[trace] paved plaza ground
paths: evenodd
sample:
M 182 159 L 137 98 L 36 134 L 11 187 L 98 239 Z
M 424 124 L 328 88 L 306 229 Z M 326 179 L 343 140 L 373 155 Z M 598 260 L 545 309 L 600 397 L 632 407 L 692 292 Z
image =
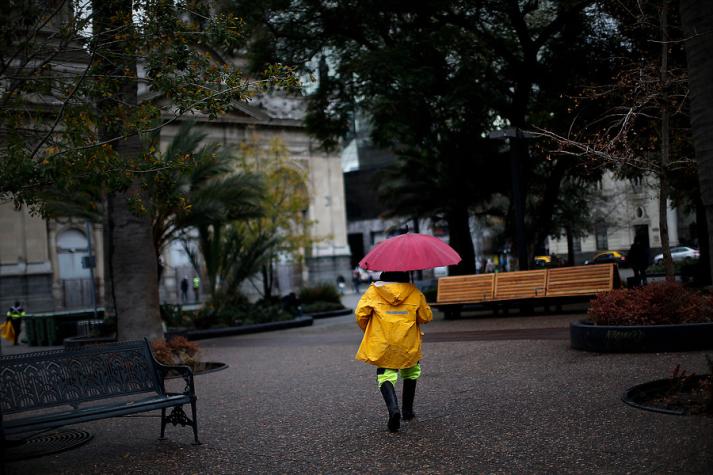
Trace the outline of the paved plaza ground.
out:
M 706 370 L 703 352 L 648 354 L 596 354 L 571 350 L 567 334 L 568 323 L 583 316 L 572 312 L 559 315 L 492 316 L 446 321 L 439 316 L 425 329 L 423 376 L 418 385 L 416 404 L 417 420 L 403 425 L 400 433 L 392 434 L 386 430 L 386 409 L 376 386 L 374 368 L 353 360 L 361 335 L 351 316 L 316 320 L 313 327 L 200 341 L 204 361 L 228 362 L 227 370 L 196 376 L 201 446 L 191 446 L 192 434 L 189 428 L 167 427 L 167 440 L 158 441 L 160 420 L 155 417 L 117 418 L 78 425 L 95 436 L 92 441 L 72 451 L 8 464 L 8 474 L 133 474 L 355 473 L 713 473 L 713 419 L 665 415 L 633 409 L 619 400 L 624 391 L 635 384 L 669 376 L 677 364 L 695 373 Z M 354 295 L 344 298 L 353 307 Z

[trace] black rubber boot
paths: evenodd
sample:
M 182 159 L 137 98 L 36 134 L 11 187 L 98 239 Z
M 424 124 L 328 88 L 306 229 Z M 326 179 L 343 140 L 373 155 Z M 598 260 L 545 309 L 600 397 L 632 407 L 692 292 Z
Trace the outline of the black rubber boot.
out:
M 413 379 L 406 379 L 403 381 L 402 404 L 402 418 L 407 421 L 415 418 L 415 414 L 413 410 L 413 406 L 415 394 L 417 380 Z
M 381 385 L 380 390 L 386 403 L 389 415 L 388 426 L 389 431 L 393 432 L 397 432 L 400 426 L 401 413 L 400 413 L 395 390 L 391 382 L 386 381 Z

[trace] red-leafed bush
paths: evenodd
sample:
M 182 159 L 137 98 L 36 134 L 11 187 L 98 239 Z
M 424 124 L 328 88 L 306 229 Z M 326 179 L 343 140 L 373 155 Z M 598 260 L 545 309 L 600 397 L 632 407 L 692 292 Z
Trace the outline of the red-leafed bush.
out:
M 688 289 L 676 283 L 666 282 L 660 282 L 633 289 L 619 289 L 600 294 L 592 300 L 588 313 L 588 318 L 596 324 L 605 325 L 647 325 L 713 322 L 713 296 L 705 293 Z
M 190 365 L 197 362 L 197 355 L 199 351 L 199 347 L 197 343 L 191 342 L 184 337 L 176 336 L 167 341 L 163 340 L 154 340 L 151 345 L 155 358 L 160 362 L 167 365 L 184 364 Z

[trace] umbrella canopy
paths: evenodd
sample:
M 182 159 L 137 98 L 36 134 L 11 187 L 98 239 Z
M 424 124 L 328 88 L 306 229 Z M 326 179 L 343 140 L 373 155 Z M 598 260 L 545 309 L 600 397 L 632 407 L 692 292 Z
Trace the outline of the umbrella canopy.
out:
M 462 259 L 455 250 L 438 238 L 429 235 L 409 233 L 390 238 L 377 244 L 359 263 L 360 267 L 367 270 L 400 272 L 426 269 L 435 267 L 458 264 Z

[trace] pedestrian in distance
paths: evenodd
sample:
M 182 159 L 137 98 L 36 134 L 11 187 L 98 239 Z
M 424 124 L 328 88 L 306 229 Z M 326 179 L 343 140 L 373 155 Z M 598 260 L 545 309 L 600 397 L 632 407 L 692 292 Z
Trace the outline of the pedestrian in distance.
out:
M 19 301 L 15 301 L 14 305 L 10 307 L 10 308 L 6 314 L 6 321 L 10 321 L 12 325 L 14 332 L 14 345 L 18 345 L 19 336 L 21 332 L 22 320 L 26 315 L 26 311 L 24 309 L 22 305 Z
M 360 286 L 361 274 L 360 274 L 358 266 L 352 270 L 352 282 L 355 293 L 358 294 L 360 293 Z
M 401 418 L 407 421 L 415 418 L 414 403 L 416 384 L 421 375 L 421 331 L 419 326 L 432 321 L 432 312 L 423 294 L 411 283 L 407 272 L 383 272 L 377 281 L 370 285 L 360 300 L 355 311 L 357 323 L 364 333 L 363 338 L 355 358 L 359 360 L 377 367 L 376 374 L 377 384 L 386 404 L 388 412 L 387 428 L 392 432 L 399 431 Z M 402 407 L 400 411 L 395 388 L 399 375 L 403 379 Z
M 184 276 L 181 281 L 180 285 L 181 295 L 181 301 L 182 303 L 186 303 L 188 299 L 188 295 L 187 294 L 189 285 L 188 280 L 185 276 Z
M 193 287 L 195 302 L 197 303 L 199 302 L 200 284 L 200 278 L 196 275 L 193 279 Z
M 344 295 L 345 292 L 346 282 L 345 278 L 341 274 L 336 278 L 338 290 L 340 295 Z
M 634 279 L 637 285 L 643 285 L 647 284 L 647 279 L 646 270 L 649 264 L 649 251 L 640 236 L 637 235 L 628 253 L 626 258 L 634 273 Z

